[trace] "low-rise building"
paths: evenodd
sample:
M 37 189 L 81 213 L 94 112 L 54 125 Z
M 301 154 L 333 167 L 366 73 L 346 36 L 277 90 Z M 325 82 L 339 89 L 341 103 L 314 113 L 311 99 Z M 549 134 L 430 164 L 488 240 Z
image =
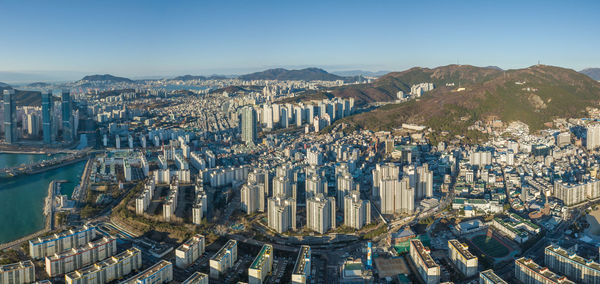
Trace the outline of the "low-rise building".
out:
M 510 238 L 519 243 L 523 243 L 530 239 L 530 235 L 535 235 L 540 233 L 541 229 L 530 221 L 525 219 L 521 217 L 516 214 L 510 214 L 508 218 L 501 219 L 497 217 L 492 220 L 492 226 Z
M 339 283 L 344 284 L 354 284 L 369 283 L 373 283 L 373 278 L 372 274 L 370 270 L 365 270 L 361 259 L 357 259 L 353 260 L 346 260 L 340 268 L 340 273 L 341 277 L 340 278 Z

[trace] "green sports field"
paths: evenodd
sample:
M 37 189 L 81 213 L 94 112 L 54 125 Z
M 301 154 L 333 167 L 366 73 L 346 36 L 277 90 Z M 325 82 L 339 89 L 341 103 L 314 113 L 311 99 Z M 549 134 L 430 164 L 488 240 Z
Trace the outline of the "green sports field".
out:
M 504 245 L 495 239 L 495 238 L 484 235 L 479 235 L 472 238 L 471 241 L 481 250 L 487 255 L 496 258 L 500 258 L 504 257 L 509 254 L 509 249 Z

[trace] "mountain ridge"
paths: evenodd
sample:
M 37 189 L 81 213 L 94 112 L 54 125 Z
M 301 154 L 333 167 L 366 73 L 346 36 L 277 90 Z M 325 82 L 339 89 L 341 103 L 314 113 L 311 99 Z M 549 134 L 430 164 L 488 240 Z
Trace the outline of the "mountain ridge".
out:
M 444 130 L 463 135 L 474 122 L 495 118 L 505 121 L 521 121 L 529 125 L 532 130 L 542 129 L 545 123 L 559 117 L 581 117 L 585 115 L 586 107 L 600 104 L 600 83 L 576 71 L 555 66 L 537 65 L 526 68 L 502 71 L 488 68 L 460 65 L 450 65 L 432 69 L 424 68 L 414 68 L 401 72 L 390 73 L 371 84 L 358 87 L 339 88 L 333 95 L 340 96 L 362 95 L 361 99 L 371 102 L 393 101 L 392 95 L 395 91 L 404 90 L 413 83 L 424 82 L 431 82 L 437 85 L 435 89 L 424 94 L 421 98 L 403 103 L 385 105 L 372 111 L 352 116 L 339 121 L 353 124 L 359 127 L 374 130 L 389 130 L 399 127 L 404 123 L 424 124 L 440 132 Z M 459 81 L 464 91 L 457 91 Z M 455 83 L 447 87 L 445 83 Z
M 96 74 L 92 75 L 88 75 L 83 77 L 79 82 L 101 82 L 120 83 L 130 83 L 134 82 L 134 81 L 128 78 L 115 76 L 110 74 Z
M 587 68 L 580 71 L 579 72 L 588 76 L 594 80 L 599 81 L 600 81 L 600 68 Z
M 349 78 L 332 74 L 320 68 L 311 67 L 307 68 L 295 70 L 290 70 L 282 68 L 267 69 L 267 70 L 252 73 L 238 76 L 239 79 L 244 80 L 301 80 L 305 81 L 318 80 L 327 81 L 346 80 Z

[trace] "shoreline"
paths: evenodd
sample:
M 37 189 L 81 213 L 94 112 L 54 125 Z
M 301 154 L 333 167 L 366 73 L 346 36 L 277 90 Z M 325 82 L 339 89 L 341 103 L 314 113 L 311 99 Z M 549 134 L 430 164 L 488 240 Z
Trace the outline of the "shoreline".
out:
M 17 239 L 0 245 L 0 251 L 12 248 L 18 246 L 22 243 L 40 236 L 45 234 L 54 230 L 54 199 L 56 192 L 56 186 L 63 181 L 52 180 L 48 187 L 48 193 L 44 200 L 44 205 L 43 209 L 42 214 L 45 218 L 45 224 L 43 228 L 39 230 L 25 236 L 21 237 Z

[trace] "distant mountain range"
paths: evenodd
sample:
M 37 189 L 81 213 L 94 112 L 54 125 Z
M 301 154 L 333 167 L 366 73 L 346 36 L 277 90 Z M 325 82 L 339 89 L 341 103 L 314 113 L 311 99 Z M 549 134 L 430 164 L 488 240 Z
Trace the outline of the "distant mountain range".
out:
M 79 82 L 84 82 L 82 83 L 91 82 L 98 82 L 117 83 L 133 83 L 134 81 L 128 78 L 123 77 L 119 77 L 108 74 L 100 75 L 96 74 L 98 75 L 89 75 L 82 78 Z
M 6 84 L 7 83 L 0 82 L 0 88 L 10 88 L 10 85 Z
M 38 88 L 43 88 L 51 86 L 51 84 L 43 82 L 36 82 L 28 84 L 27 83 L 27 87 Z
M 334 71 L 330 73 L 340 76 L 348 77 L 349 76 L 360 76 L 375 77 L 379 77 L 385 75 L 391 71 L 376 71 L 376 72 L 360 70 L 349 70 L 345 71 Z
M 172 79 L 173 80 L 189 81 L 190 80 L 221 80 L 225 79 L 230 78 L 230 77 L 223 75 L 213 75 L 209 76 L 195 75 L 185 75 L 181 76 L 178 76 Z
M 586 68 L 588 69 L 581 70 L 580 73 L 584 74 L 597 81 L 600 81 L 600 68 Z
M 239 76 L 238 78 L 242 80 L 301 80 L 305 81 L 318 80 L 328 81 L 343 80 L 347 80 L 348 78 L 329 73 L 323 69 L 315 68 L 308 68 L 297 70 L 289 70 L 282 68 L 278 68 L 274 69 L 270 69 L 263 71 Z

